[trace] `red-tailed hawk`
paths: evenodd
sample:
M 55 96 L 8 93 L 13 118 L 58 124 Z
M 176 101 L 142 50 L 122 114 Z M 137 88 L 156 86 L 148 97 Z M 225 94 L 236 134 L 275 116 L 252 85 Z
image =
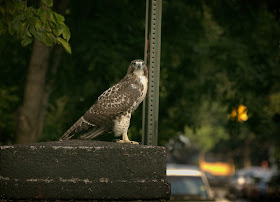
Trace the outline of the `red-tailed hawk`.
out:
M 148 70 L 146 65 L 143 60 L 138 59 L 132 61 L 129 66 L 126 76 L 116 84 L 101 94 L 98 99 L 82 117 L 72 126 L 65 133 L 59 140 L 67 140 L 79 132 L 86 132 L 79 137 L 82 139 L 92 139 L 104 133 L 112 131 L 114 132 L 115 136 L 122 136 L 122 140 L 117 142 L 124 143 L 137 143 L 129 140 L 127 134 L 128 129 L 130 124 L 130 120 L 132 112 L 138 107 L 145 97 L 147 92 L 148 76 Z

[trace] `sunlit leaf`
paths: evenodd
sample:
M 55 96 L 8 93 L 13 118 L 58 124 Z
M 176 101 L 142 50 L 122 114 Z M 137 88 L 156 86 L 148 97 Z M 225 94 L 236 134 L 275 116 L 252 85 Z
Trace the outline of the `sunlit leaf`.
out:
M 37 13 L 40 18 L 43 22 L 47 20 L 47 13 L 46 9 L 42 6 L 38 9 L 38 12 Z
M 71 36 L 71 34 L 69 28 L 65 25 L 63 31 L 62 35 L 63 33 L 63 38 L 68 42 Z
M 65 20 L 64 16 L 63 16 L 59 14 L 54 12 L 54 15 L 57 20 L 57 22 L 61 23 L 65 21 Z
M 62 43 L 62 45 L 66 51 L 67 52 L 71 54 L 71 48 L 69 43 L 65 40 L 60 37 L 55 38 L 58 39 L 56 40 L 60 42 L 61 45 Z
M 54 41 L 53 42 L 53 38 L 52 38 L 50 33 L 45 32 L 44 34 L 45 42 L 47 46 L 52 46 Z
M 27 35 L 25 36 L 31 37 L 32 37 L 32 36 L 28 30 L 26 30 L 25 34 Z
M 30 33 L 36 38 L 40 41 L 45 44 L 45 39 L 42 33 L 37 31 L 33 28 L 30 28 Z
M 12 35 L 16 32 L 17 32 L 20 27 L 21 27 L 22 21 L 24 19 L 23 15 L 19 15 L 17 16 L 10 22 L 9 27 L 9 31 L 11 35 L 12 33 Z
M 43 26 L 41 22 L 42 21 L 37 20 L 35 24 L 35 27 L 37 31 L 43 31 Z
M 57 13 L 50 10 L 48 11 L 51 19 L 51 21 L 55 22 L 57 24 L 62 24 L 65 20 L 65 19 L 62 15 L 58 14 Z
M 58 26 L 58 27 L 53 28 L 53 31 L 56 36 L 60 36 L 63 32 L 63 27 L 62 26 Z
M 24 46 L 26 46 L 30 44 L 31 42 L 32 44 L 33 38 L 31 37 L 27 37 L 25 38 L 21 41 L 21 45 Z

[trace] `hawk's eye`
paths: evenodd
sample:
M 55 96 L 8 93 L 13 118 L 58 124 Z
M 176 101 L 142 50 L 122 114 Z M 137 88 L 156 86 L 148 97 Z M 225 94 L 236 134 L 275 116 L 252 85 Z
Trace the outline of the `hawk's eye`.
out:
M 136 65 L 136 62 L 133 62 L 133 65 Z

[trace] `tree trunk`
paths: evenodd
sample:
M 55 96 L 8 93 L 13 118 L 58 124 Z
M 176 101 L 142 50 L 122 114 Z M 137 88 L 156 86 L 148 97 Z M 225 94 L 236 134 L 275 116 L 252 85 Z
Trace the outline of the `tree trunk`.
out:
M 38 128 L 39 125 L 38 120 L 40 116 L 40 111 L 42 102 L 42 98 L 44 94 L 44 90 L 46 74 L 48 67 L 48 61 L 50 53 L 50 48 L 45 46 L 39 41 L 36 39 L 34 39 L 33 51 L 31 57 L 25 89 L 23 104 L 20 110 L 20 113 L 18 121 L 16 136 L 16 143 L 30 143 L 35 142 L 39 139 Z
M 50 48 L 44 46 L 41 42 L 34 38 L 34 44 L 30 62 L 29 67 L 25 90 L 23 104 L 20 111 L 16 136 L 16 143 L 26 143 L 37 142 L 39 134 L 38 133 L 38 125 L 39 125 L 38 121 L 40 114 L 40 110 L 42 102 L 42 98 L 44 94 L 44 90 L 46 73 L 48 68 L 48 61 L 50 53 Z
M 38 141 L 43 130 L 44 118 L 49 96 L 54 79 L 60 60 L 62 52 L 62 48 L 57 46 L 54 50 L 54 58 L 51 69 L 51 73 L 53 78 L 46 84 L 46 75 L 48 70 L 51 53 L 51 48 L 44 46 L 41 42 L 36 39 L 34 39 L 33 51 L 31 57 L 25 89 L 23 104 L 22 104 L 19 115 L 18 120 L 16 135 L 16 143 L 32 143 Z M 67 7 L 69 0 L 63 0 L 58 2 L 54 5 L 56 12 L 63 14 Z
M 50 80 L 47 81 L 45 85 L 45 90 L 42 98 L 42 102 L 40 111 L 38 129 L 38 133 L 41 134 L 43 133 L 44 121 L 49 99 L 49 96 L 51 92 L 53 84 L 55 80 L 56 73 L 61 60 L 61 57 L 63 52 L 63 48 L 60 46 L 55 46 L 52 52 L 51 56 L 52 60 L 50 68 Z
M 42 102 L 39 117 L 38 132 L 40 136 L 43 132 L 45 116 L 48 104 L 49 98 L 56 75 L 61 59 L 63 51 L 63 50 L 62 46 L 58 45 L 56 45 L 52 50 L 52 51 L 50 55 L 51 59 L 50 65 L 50 78 L 45 84 L 45 90 L 42 98 Z M 55 3 L 54 7 L 55 11 L 63 15 L 64 15 L 66 9 L 69 3 L 69 0 L 62 0 L 58 1 L 53 3 Z

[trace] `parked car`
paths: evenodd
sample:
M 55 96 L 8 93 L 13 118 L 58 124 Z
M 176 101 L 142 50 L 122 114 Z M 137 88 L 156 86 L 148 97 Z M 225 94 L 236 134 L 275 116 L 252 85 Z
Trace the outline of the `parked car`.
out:
M 167 178 L 168 180 L 171 184 L 171 197 L 170 199 L 174 201 L 206 201 L 204 200 L 210 201 L 214 201 L 214 196 L 207 179 L 205 175 L 202 171 L 200 171 L 198 167 L 185 165 L 172 164 L 168 164 L 167 167 Z
M 242 197 L 243 195 L 242 190 L 243 192 L 243 187 L 245 183 L 245 171 L 243 170 L 237 170 L 234 175 L 231 179 L 228 186 L 228 194 L 229 198 L 233 199 Z
M 258 167 L 252 170 L 252 172 L 251 179 L 247 185 L 245 195 L 245 197 L 251 200 L 258 201 L 263 201 L 266 196 L 267 193 L 268 183 L 271 178 L 273 174 L 273 173 L 270 169 L 266 168 L 267 169 L 259 168 Z
M 274 173 L 271 170 L 267 168 L 265 169 L 261 167 L 252 167 L 250 168 L 249 168 L 238 170 L 232 178 L 229 185 L 228 190 L 230 198 L 245 198 L 256 201 L 264 199 L 267 195 L 268 183 Z

